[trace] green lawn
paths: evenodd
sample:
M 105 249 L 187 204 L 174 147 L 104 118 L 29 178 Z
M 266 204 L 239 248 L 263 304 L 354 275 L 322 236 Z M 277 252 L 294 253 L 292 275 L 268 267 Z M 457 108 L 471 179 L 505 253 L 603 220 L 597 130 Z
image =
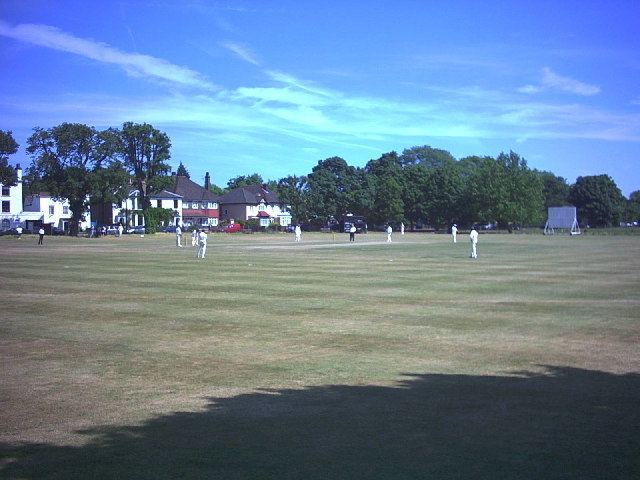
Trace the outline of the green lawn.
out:
M 384 233 L 359 234 L 352 245 L 345 234 L 304 234 L 300 245 L 289 235 L 210 235 L 206 260 L 196 260 L 194 248 L 176 249 L 173 234 L 96 238 L 47 237 L 40 248 L 36 236 L 0 237 L 0 353 L 3 371 L 0 380 L 0 478 L 274 478 L 458 478 L 597 479 L 640 478 L 640 236 L 604 236 L 480 235 L 478 260 L 469 260 L 466 234 L 454 245 L 446 235 L 407 234 L 386 245 Z

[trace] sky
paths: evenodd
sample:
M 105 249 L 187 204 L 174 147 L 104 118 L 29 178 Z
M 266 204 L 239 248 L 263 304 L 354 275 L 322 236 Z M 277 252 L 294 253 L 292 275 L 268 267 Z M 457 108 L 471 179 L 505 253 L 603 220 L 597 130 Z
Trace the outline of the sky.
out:
M 447 150 L 457 158 L 513 151 L 526 159 L 530 168 L 550 171 L 574 183 L 577 176 L 609 174 L 627 197 L 640 186 L 640 1 L 546 1 L 326 0 L 133 0 L 88 2 L 84 0 L 0 0 L 0 130 L 11 130 L 21 148 L 9 161 L 28 166 L 31 160 L 24 148 L 34 127 L 49 128 L 65 122 L 86 124 L 98 128 L 121 127 L 124 122 L 149 123 L 171 137 L 171 164 L 175 170 L 181 161 L 196 181 L 202 183 L 207 171 L 216 185 L 224 186 L 231 177 L 258 173 L 266 180 L 310 173 L 319 160 L 337 156 L 360 168 L 385 153 L 424 145 Z

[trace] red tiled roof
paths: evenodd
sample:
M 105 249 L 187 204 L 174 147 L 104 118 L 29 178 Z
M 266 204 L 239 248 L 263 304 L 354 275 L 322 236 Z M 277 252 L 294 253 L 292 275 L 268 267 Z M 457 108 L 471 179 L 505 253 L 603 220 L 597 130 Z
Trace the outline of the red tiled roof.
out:
M 215 218 L 219 218 L 219 209 L 182 209 L 182 217 L 202 217 Z
M 264 218 L 270 218 L 271 216 L 265 211 L 259 211 L 257 217 Z

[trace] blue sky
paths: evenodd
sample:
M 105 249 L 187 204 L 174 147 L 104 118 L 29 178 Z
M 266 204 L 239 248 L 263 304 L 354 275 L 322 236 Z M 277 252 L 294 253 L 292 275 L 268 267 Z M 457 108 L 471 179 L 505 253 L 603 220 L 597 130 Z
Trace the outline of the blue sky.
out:
M 223 187 L 231 177 L 259 172 L 266 180 L 309 173 L 318 160 L 337 155 L 358 167 L 388 151 L 426 145 L 450 151 L 457 159 L 472 154 L 493 156 L 513 150 L 527 159 L 530 167 L 554 172 L 573 182 L 578 175 L 610 174 L 625 195 L 640 188 L 640 1 L 439 1 L 183 0 L 74 1 L 2 0 L 0 7 L 0 129 L 12 131 L 21 148 L 11 162 L 30 163 L 23 147 L 34 126 L 48 128 L 64 122 L 80 122 L 100 128 L 121 126 L 124 121 L 148 122 L 171 137 L 173 167 L 182 161 L 197 182 L 209 171 L 213 182 Z

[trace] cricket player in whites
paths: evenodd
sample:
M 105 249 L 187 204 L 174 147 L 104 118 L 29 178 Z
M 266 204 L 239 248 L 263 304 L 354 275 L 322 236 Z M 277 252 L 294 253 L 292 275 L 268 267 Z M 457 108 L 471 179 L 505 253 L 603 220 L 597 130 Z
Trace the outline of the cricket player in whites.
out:
M 457 224 L 453 224 L 451 228 L 451 232 L 453 240 L 453 243 L 457 243 L 457 233 L 458 229 L 457 228 Z
M 295 237 L 295 242 L 300 242 L 301 240 L 301 235 L 302 233 L 300 225 L 296 225 L 294 229 Z
M 182 247 L 182 231 L 179 224 L 178 226 L 177 224 L 175 232 L 176 236 L 176 246 L 178 247 Z
M 478 232 L 474 229 L 476 228 L 472 228 L 472 229 L 469 236 L 471 244 L 471 249 L 470 258 L 477 258 L 477 252 Z
M 204 259 L 205 257 L 207 245 L 207 235 L 204 230 L 200 230 L 198 234 L 198 245 L 197 258 L 201 258 Z

